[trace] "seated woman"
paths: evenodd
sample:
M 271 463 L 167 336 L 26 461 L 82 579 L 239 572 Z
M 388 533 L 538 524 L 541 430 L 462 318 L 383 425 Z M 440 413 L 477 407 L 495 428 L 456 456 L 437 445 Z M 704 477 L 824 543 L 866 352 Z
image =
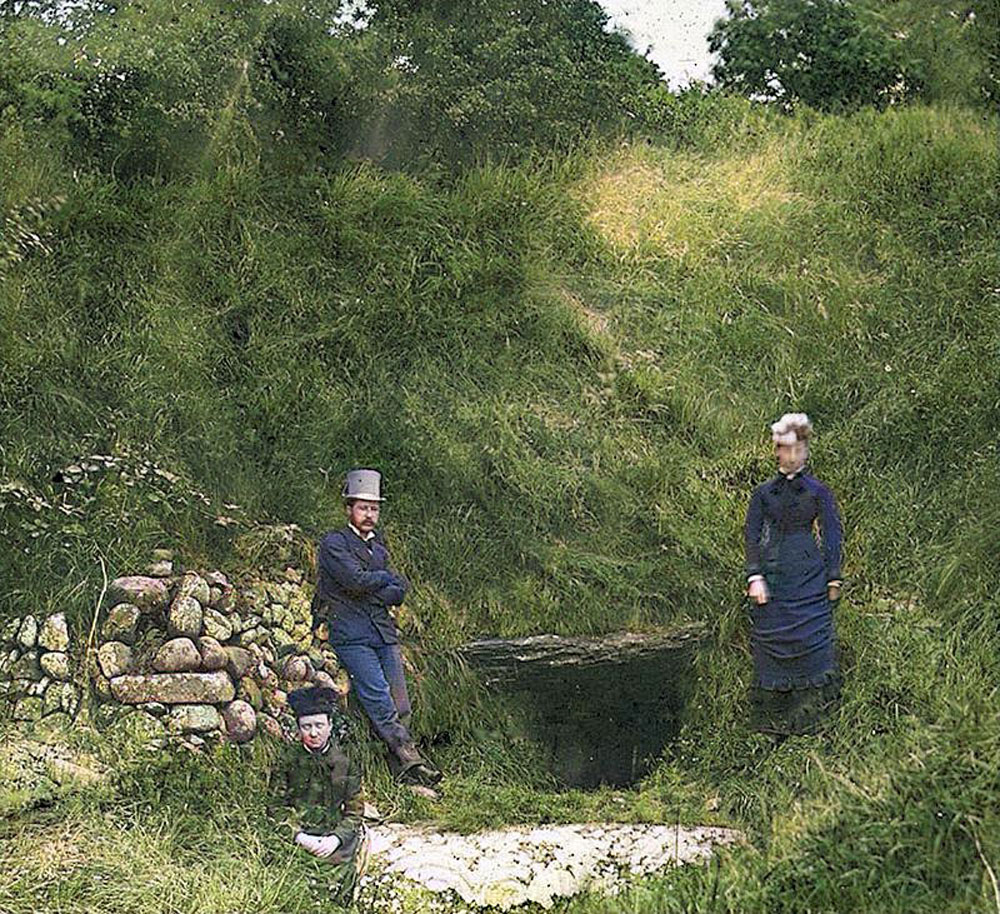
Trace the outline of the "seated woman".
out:
M 341 719 L 337 709 L 337 694 L 333 689 L 313 687 L 289 692 L 288 704 L 296 718 L 301 748 L 292 743 L 285 765 L 285 800 L 290 809 L 295 843 L 311 854 L 328 862 L 337 868 L 332 881 L 334 900 L 341 904 L 351 900 L 362 864 L 365 833 L 362 819 L 364 808 L 359 770 L 341 745 L 334 727 Z
M 752 618 L 752 648 L 755 671 L 752 697 L 755 727 L 764 732 L 785 735 L 811 732 L 838 699 L 841 681 L 836 661 L 832 607 L 840 595 L 841 520 L 831 491 L 806 470 L 812 426 L 804 413 L 788 413 L 771 426 L 779 473 L 753 491 L 745 526 L 746 571 Z M 818 526 L 819 540 L 813 531 Z

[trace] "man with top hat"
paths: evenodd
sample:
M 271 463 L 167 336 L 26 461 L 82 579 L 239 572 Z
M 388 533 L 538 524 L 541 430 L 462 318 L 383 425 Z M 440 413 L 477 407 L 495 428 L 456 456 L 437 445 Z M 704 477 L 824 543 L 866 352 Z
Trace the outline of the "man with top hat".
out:
M 324 860 L 337 868 L 332 884 L 337 901 L 348 901 L 353 892 L 364 854 L 358 854 L 364 842 L 363 805 L 360 772 L 340 743 L 336 729 L 341 720 L 337 708 L 337 693 L 331 688 L 309 687 L 288 693 L 288 703 L 296 719 L 299 738 L 306 753 L 297 748 L 289 750 L 292 756 L 287 759 L 285 793 L 291 812 L 295 843 L 314 856 Z
M 314 604 L 314 630 L 326 623 L 329 642 L 349 675 L 357 700 L 390 753 L 390 764 L 399 780 L 429 788 L 441 780 L 441 773 L 419 754 L 408 728 L 411 711 L 397 629 L 389 608 L 401 604 L 409 587 L 407 580 L 390 568 L 388 551 L 377 529 L 382 501 L 380 472 L 362 467 L 348 472 L 342 493 L 347 517 L 346 527 L 326 533 L 321 540 L 318 555 L 317 595 Z

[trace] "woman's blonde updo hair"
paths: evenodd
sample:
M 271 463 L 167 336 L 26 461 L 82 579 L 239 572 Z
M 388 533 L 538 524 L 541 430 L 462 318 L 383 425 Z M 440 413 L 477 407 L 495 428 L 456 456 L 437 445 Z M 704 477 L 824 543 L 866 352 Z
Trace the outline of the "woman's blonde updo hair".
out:
M 793 445 L 799 442 L 808 443 L 813 431 L 812 424 L 807 415 L 803 413 L 787 413 L 771 425 L 772 439 L 776 445 Z

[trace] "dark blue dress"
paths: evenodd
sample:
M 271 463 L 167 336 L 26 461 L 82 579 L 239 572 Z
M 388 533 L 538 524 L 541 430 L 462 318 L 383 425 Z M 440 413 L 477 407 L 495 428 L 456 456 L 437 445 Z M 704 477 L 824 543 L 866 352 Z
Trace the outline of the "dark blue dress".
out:
M 752 603 L 752 647 L 755 672 L 756 704 L 770 705 L 779 718 L 786 717 L 784 729 L 796 732 L 811 725 L 802 706 L 812 699 L 828 696 L 839 688 L 831 604 L 827 595 L 828 582 L 840 580 L 842 530 L 838 511 L 831 491 L 804 470 L 790 478 L 780 474 L 754 490 L 746 520 L 745 533 L 747 576 L 764 575 L 771 601 L 761 606 Z

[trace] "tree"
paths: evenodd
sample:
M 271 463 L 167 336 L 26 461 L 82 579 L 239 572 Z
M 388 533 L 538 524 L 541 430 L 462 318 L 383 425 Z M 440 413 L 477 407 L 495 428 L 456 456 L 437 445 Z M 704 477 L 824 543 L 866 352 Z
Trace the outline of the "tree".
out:
M 903 40 L 887 33 L 874 16 L 842 0 L 728 0 L 728 18 L 718 20 L 709 38 L 710 49 L 721 56 L 712 73 L 720 86 L 789 108 L 800 102 L 819 109 L 842 111 L 868 105 L 880 107 L 907 98 L 919 89 L 919 80 L 905 59 Z
M 568 147 L 590 132 L 627 129 L 643 118 L 643 96 L 661 82 L 656 66 L 633 51 L 623 36 L 608 29 L 608 17 L 594 0 L 380 0 L 373 27 L 392 40 L 397 84 L 385 112 L 393 130 L 384 131 L 389 162 L 424 158 L 443 163 L 464 163 L 483 157 L 516 158 L 532 149 Z

